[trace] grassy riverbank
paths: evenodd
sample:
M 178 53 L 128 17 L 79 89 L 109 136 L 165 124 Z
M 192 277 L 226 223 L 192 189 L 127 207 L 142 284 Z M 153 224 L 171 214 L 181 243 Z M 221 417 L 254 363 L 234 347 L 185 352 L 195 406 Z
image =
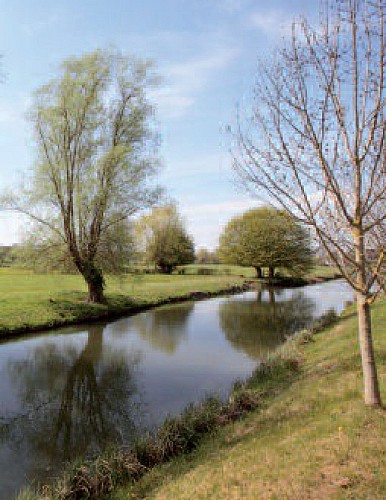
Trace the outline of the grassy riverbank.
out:
M 314 336 L 313 341 L 301 347 L 297 355 L 301 362 L 301 372 L 286 384 L 282 384 L 272 397 L 265 401 L 262 409 L 254 411 L 241 421 L 225 426 L 214 436 L 207 438 L 198 450 L 154 469 L 133 485 L 114 493 L 111 497 L 116 500 L 131 498 L 187 499 L 192 498 L 289 498 L 319 499 L 336 498 L 357 498 L 380 499 L 386 497 L 386 418 L 385 411 L 367 408 L 363 405 L 361 396 L 362 384 L 356 336 L 356 319 L 354 308 L 349 308 L 337 325 Z M 373 314 L 374 335 L 383 399 L 386 400 L 386 301 L 382 300 L 374 305 Z
M 199 292 L 215 294 L 223 290 L 227 290 L 243 283 L 243 278 L 235 276 L 200 276 L 126 275 L 120 278 L 108 278 L 106 293 L 107 303 L 103 305 L 89 304 L 85 301 L 87 297 L 86 287 L 81 277 L 73 275 L 41 275 L 13 270 L 0 270 L 0 301 L 1 305 L 0 326 L 0 335 L 5 336 L 17 332 L 57 326 L 127 313 L 155 304 L 163 303 L 170 300 L 188 298 L 192 292 Z
M 116 278 L 108 278 L 106 291 L 107 305 L 94 305 L 86 303 L 87 293 L 83 279 L 76 275 L 50 274 L 37 274 L 27 271 L 12 269 L 0 269 L 0 301 L 1 305 L 0 326 L 0 336 L 6 337 L 21 332 L 31 331 L 101 318 L 112 317 L 170 301 L 197 297 L 197 292 L 204 294 L 216 294 L 243 284 L 244 278 L 253 274 L 253 269 L 237 267 L 227 267 L 228 271 L 224 274 L 224 266 L 217 266 L 215 275 L 197 275 L 197 267 L 191 266 L 188 275 L 129 274 Z M 316 267 L 308 276 L 331 276 L 335 271 L 330 268 Z

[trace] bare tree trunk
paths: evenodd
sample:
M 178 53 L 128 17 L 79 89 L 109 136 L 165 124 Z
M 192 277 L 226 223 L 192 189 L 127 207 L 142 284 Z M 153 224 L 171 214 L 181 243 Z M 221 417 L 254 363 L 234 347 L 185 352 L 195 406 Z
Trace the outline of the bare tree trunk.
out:
M 258 266 L 255 266 L 256 273 L 256 277 L 260 279 L 261 278 L 263 277 L 262 268 Z
M 168 264 L 160 264 L 159 267 L 160 272 L 163 274 L 171 274 L 173 270 L 173 266 Z
M 371 316 L 370 307 L 365 293 L 364 293 L 366 281 L 366 260 L 363 229 L 360 224 L 353 233 L 355 245 L 355 259 L 358 267 L 357 274 L 357 283 L 358 289 L 363 291 L 357 291 L 358 334 L 361 357 L 363 375 L 364 393 L 364 400 L 366 405 L 373 406 L 381 406 L 381 400 L 372 340 Z
M 274 267 L 271 267 L 271 265 L 268 269 L 268 276 L 270 280 L 274 278 Z
M 363 374 L 364 388 L 364 399 L 366 405 L 375 406 L 381 406 L 381 400 L 378 380 L 373 347 L 371 329 L 371 316 L 370 307 L 364 295 L 357 292 L 358 329 Z

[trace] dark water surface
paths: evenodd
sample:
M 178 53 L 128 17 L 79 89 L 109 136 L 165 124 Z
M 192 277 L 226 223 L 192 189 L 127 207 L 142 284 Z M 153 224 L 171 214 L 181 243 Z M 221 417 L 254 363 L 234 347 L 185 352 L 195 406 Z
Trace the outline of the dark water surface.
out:
M 21 487 L 37 480 L 46 480 L 55 474 L 64 462 L 79 456 L 91 456 L 113 444 L 129 443 L 137 434 L 161 422 L 166 415 L 178 413 L 190 402 L 199 400 L 209 393 L 226 394 L 235 379 L 246 378 L 261 359 L 283 342 L 288 334 L 294 332 L 331 307 L 340 313 L 346 301 L 352 299 L 352 293 L 341 280 L 295 289 L 276 289 L 162 307 L 107 324 L 73 327 L 0 344 L 0 499 L 10 499 Z

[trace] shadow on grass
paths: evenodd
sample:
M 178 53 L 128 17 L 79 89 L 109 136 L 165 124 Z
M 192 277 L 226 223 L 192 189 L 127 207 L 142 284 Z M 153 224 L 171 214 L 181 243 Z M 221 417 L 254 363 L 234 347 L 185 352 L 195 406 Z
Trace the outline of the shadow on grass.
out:
M 107 296 L 107 302 L 103 304 L 89 303 L 87 300 L 87 294 L 82 292 L 67 292 L 50 299 L 49 306 L 58 317 L 62 318 L 64 322 L 69 321 L 92 321 L 96 319 L 114 317 L 118 315 L 133 313 L 139 305 L 129 297 L 117 294 Z

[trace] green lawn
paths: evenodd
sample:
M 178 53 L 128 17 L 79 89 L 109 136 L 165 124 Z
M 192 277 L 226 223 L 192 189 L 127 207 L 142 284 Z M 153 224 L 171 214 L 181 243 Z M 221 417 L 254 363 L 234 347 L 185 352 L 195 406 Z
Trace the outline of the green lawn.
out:
M 63 324 L 69 321 L 84 320 L 91 317 L 97 317 L 109 313 L 117 313 L 174 298 L 183 297 L 194 291 L 209 292 L 214 293 L 232 286 L 242 284 L 243 279 L 236 276 L 221 276 L 139 275 L 126 275 L 119 278 L 108 278 L 106 291 L 107 305 L 91 305 L 86 302 L 86 287 L 81 276 L 57 274 L 44 274 L 40 275 L 25 271 L 12 269 L 0 269 L 0 302 L 1 306 L 0 321 L 0 335 L 24 328 L 32 328 L 52 326 Z
M 223 264 L 192 264 L 190 265 L 182 266 L 175 272 L 183 272 L 188 275 L 192 275 L 205 273 L 207 271 L 216 275 L 232 275 L 241 276 L 247 278 L 254 278 L 256 275 L 256 270 L 252 267 L 247 267 Z M 311 279 L 319 277 L 322 278 L 330 278 L 336 276 L 338 271 L 337 268 L 330 266 L 322 266 L 316 265 L 306 274 L 305 279 Z M 286 275 L 285 271 L 282 269 L 281 274 Z M 267 273 L 266 269 L 264 273 Z
M 361 396 L 362 384 L 356 336 L 357 330 L 355 312 L 351 308 L 336 326 L 316 335 L 315 341 L 303 346 L 300 353 L 303 366 L 301 376 L 270 400 L 262 410 L 253 412 L 245 419 L 222 429 L 214 436 L 207 438 L 197 451 L 151 471 L 132 487 L 120 490 L 110 497 L 116 500 L 131 498 L 184 499 L 226 499 L 230 498 L 283 499 L 381 499 L 386 498 L 386 410 L 365 408 Z M 383 399 L 386 400 L 386 299 L 374 305 L 373 314 L 374 335 Z
M 0 335 L 25 329 L 34 329 L 61 325 L 71 322 L 101 317 L 110 313 L 119 313 L 176 298 L 185 297 L 196 291 L 214 293 L 243 283 L 244 278 L 253 275 L 253 268 L 227 267 L 228 271 L 222 272 L 223 266 L 217 266 L 216 274 L 210 275 L 189 274 L 185 275 L 129 274 L 116 278 L 107 278 L 107 305 L 91 305 L 86 302 L 86 287 L 82 278 L 77 275 L 53 274 L 35 274 L 29 271 L 9 268 L 0 268 Z M 318 268 L 311 273 L 318 276 L 334 274 L 333 268 Z M 193 272 L 197 267 L 190 266 Z

